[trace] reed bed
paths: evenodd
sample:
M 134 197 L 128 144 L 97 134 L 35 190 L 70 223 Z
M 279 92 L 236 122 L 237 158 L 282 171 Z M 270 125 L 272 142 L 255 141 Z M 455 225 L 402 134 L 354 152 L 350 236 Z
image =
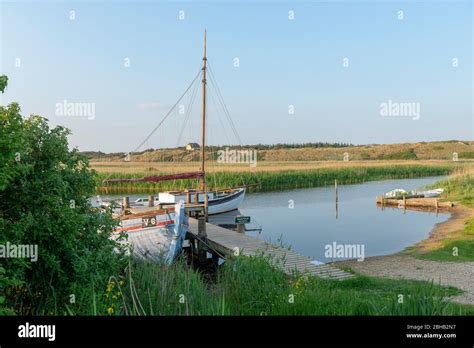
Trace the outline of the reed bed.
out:
M 393 164 L 382 166 L 358 166 L 325 167 L 303 170 L 275 170 L 251 172 L 247 171 L 220 171 L 210 172 L 207 176 L 207 184 L 210 189 L 233 187 L 245 185 L 249 185 L 249 192 L 261 192 L 305 188 L 333 185 L 335 180 L 340 184 L 356 184 L 375 180 L 411 178 L 446 175 L 460 167 L 452 164 L 419 165 L 411 164 Z M 153 175 L 168 174 L 168 171 L 156 172 L 126 172 L 114 172 L 98 172 L 97 191 L 101 193 L 153 193 L 170 190 L 180 190 L 196 186 L 196 182 L 192 180 L 179 180 L 156 183 L 124 183 L 104 184 L 103 179 L 120 178 L 135 178 Z

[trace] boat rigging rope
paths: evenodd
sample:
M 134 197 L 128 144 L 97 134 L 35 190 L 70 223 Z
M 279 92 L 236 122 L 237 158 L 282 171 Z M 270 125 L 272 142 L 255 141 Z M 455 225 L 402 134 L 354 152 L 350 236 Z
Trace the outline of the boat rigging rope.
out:
M 131 153 L 135 152 L 141 148 L 150 138 L 158 129 L 171 114 L 172 112 L 187 93 L 191 88 L 195 82 L 199 77 L 201 74 L 202 70 L 201 68 L 185 91 L 171 108 L 158 124 L 150 133 Z
M 237 140 L 242 147 L 242 142 L 228 110 L 223 98 L 216 80 L 212 71 L 210 64 L 208 60 L 208 67 L 211 84 L 213 85 L 216 90 L 217 93 L 216 93 L 219 100 L 220 101 L 223 108 L 225 114 L 228 120 L 232 130 Z
M 195 77 L 183 93 L 176 102 L 161 120 L 158 124 L 140 144 L 132 151 L 125 154 L 124 159 L 125 159 L 131 154 L 138 151 L 151 137 L 161 126 L 164 122 L 172 113 L 175 108 L 188 92 L 201 75 L 202 74 L 202 70 L 201 67 Z M 103 178 L 103 182 L 106 182 L 113 174 L 114 173 L 110 173 L 104 180 Z
M 179 135 L 177 139 L 176 146 L 178 148 L 182 138 L 185 129 L 190 118 L 191 112 L 197 92 L 199 84 L 197 83 L 191 94 L 190 102 L 186 111 L 185 119 L 180 131 Z M 199 74 L 201 75 L 202 73 L 202 69 Z
M 212 71 L 211 64 L 210 66 L 209 59 L 207 63 L 208 65 L 209 75 L 211 83 L 216 90 L 218 99 L 222 106 L 225 114 L 229 122 L 231 128 L 241 148 L 243 145 L 234 123 L 230 115 L 230 113 L 225 103 L 221 92 L 217 83 L 217 81 Z M 258 176 L 254 174 L 251 175 L 255 177 L 255 178 L 258 183 L 258 186 L 262 186 L 260 180 Z M 244 181 L 243 175 L 242 177 L 241 175 L 241 179 L 244 186 L 247 186 Z

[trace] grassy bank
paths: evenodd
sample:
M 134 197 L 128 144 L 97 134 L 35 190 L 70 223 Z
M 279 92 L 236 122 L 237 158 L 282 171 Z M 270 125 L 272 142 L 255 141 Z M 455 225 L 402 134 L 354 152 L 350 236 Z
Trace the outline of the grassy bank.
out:
M 430 186 L 431 188 L 440 187 L 444 188 L 443 199 L 458 202 L 471 210 L 470 216 L 464 221 L 464 225 L 458 230 L 446 237 L 441 246 L 430 251 L 419 253 L 416 249 L 412 250 L 420 258 L 433 260 L 461 262 L 464 261 L 474 261 L 474 171 L 472 169 L 456 173 L 445 180 L 440 181 Z
M 228 260 L 218 272 L 215 282 L 209 283 L 203 280 L 199 273 L 189 268 L 181 261 L 170 267 L 163 267 L 158 264 L 134 262 L 126 277 L 127 282 L 123 288 L 113 281 L 105 298 L 110 301 L 109 313 L 132 315 L 467 315 L 474 315 L 474 308 L 448 302 L 447 298 L 460 292 L 456 289 L 438 286 L 430 283 L 422 282 L 373 278 L 358 276 L 353 279 L 342 282 L 321 279 L 311 276 L 307 278 L 300 276 L 289 278 L 283 272 L 276 270 L 262 257 Z M 402 294 L 404 302 L 400 301 Z
M 269 170 L 261 169 L 254 171 L 247 171 L 216 170 L 210 171 L 207 177 L 208 187 L 213 188 L 220 188 L 240 186 L 245 184 L 250 185 L 249 192 L 260 192 L 333 185 L 335 179 L 340 184 L 354 184 L 383 179 L 394 179 L 413 178 L 429 176 L 447 175 L 461 165 L 447 162 L 432 164 L 410 164 L 391 162 L 387 162 L 383 165 L 372 165 L 356 163 L 340 163 L 331 167 L 324 166 L 307 169 L 288 169 L 292 167 L 283 167 L 279 170 Z M 109 178 L 134 178 L 153 175 L 166 174 L 174 171 L 169 170 L 137 172 L 123 171 L 118 167 L 113 172 L 99 171 L 97 185 L 99 193 L 154 193 L 167 190 L 178 190 L 196 186 L 196 183 L 189 180 L 179 180 L 164 182 L 156 184 L 150 183 L 122 183 L 103 185 L 102 180 Z

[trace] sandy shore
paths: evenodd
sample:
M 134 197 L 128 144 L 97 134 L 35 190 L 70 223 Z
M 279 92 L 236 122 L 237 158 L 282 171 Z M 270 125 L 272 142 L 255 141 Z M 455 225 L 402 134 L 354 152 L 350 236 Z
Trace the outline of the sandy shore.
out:
M 470 304 L 474 304 L 474 262 L 444 262 L 418 259 L 408 254 L 402 253 L 397 254 L 373 257 L 366 258 L 362 263 L 354 260 L 338 262 L 338 266 L 347 266 L 354 270 L 355 272 L 370 276 L 419 280 L 432 281 L 436 284 L 446 285 L 456 287 L 466 292 L 464 294 L 454 297 L 453 300 L 461 303 Z M 447 221 L 437 224 L 427 239 L 420 242 L 415 245 L 416 251 L 428 251 L 440 247 L 443 241 L 450 239 L 456 239 L 459 234 L 463 229 L 467 218 L 474 215 L 474 209 L 467 208 L 462 206 L 456 206 L 450 210 L 451 216 Z

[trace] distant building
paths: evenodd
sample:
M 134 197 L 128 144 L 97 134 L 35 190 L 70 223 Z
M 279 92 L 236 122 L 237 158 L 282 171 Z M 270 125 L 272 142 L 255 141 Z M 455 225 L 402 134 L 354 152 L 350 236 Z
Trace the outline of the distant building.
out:
M 188 143 L 186 146 L 186 150 L 191 151 L 192 151 L 196 150 L 200 148 L 199 144 L 195 143 Z

